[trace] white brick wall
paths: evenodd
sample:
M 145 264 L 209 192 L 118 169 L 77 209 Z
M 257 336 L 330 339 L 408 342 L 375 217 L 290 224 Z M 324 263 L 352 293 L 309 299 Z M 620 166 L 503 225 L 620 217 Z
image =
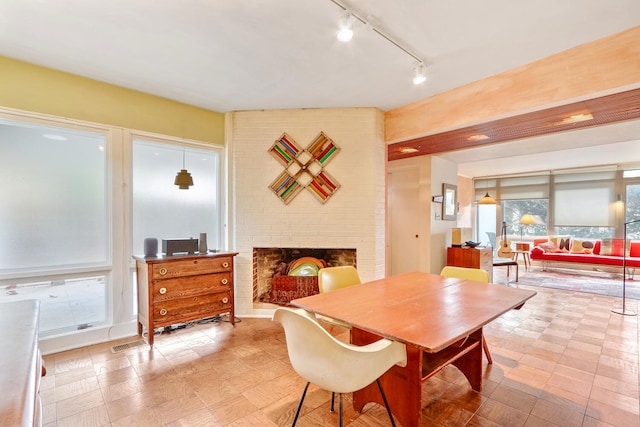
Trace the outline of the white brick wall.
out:
M 271 311 L 254 309 L 252 295 L 252 249 L 258 247 L 356 248 L 358 268 L 363 281 L 385 276 L 385 208 L 386 148 L 383 137 L 383 112 L 374 108 L 353 108 L 349 109 L 320 109 L 249 111 L 228 113 L 226 135 L 230 159 L 230 187 L 232 202 L 229 224 L 230 236 L 230 249 L 240 253 L 236 258 L 236 315 L 270 315 Z M 283 131 L 290 135 L 300 147 L 306 148 L 321 130 L 340 147 L 340 152 L 325 166 L 325 170 L 340 183 L 341 188 L 323 205 L 306 189 L 301 192 L 286 206 L 268 187 L 284 168 L 267 151 Z

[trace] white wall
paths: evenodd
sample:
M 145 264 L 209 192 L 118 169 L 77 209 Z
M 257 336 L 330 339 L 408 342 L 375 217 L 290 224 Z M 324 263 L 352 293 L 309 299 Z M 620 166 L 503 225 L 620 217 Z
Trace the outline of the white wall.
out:
M 458 226 L 456 221 L 450 221 L 436 220 L 434 215 L 432 215 L 431 222 L 431 273 L 438 273 L 446 264 L 446 248 L 451 246 L 451 228 Z M 442 183 L 458 185 L 457 170 L 457 164 L 435 156 L 431 156 L 431 189 L 433 193 L 437 195 L 442 194 Z
M 230 249 L 239 253 L 236 259 L 236 315 L 271 315 L 271 310 L 254 308 L 252 290 L 253 277 L 252 252 L 254 247 L 356 248 L 358 269 L 362 279 L 368 281 L 385 275 L 385 208 L 386 146 L 383 139 L 383 112 L 373 108 L 355 108 L 351 109 L 317 109 L 250 111 L 227 113 L 225 133 L 229 150 L 230 191 L 232 195 L 229 223 Z M 268 152 L 273 143 L 285 132 L 293 138 L 300 147 L 306 148 L 321 130 L 342 150 L 325 167 L 326 171 L 341 184 L 341 188 L 323 205 L 306 188 L 286 206 L 268 187 L 284 168 Z

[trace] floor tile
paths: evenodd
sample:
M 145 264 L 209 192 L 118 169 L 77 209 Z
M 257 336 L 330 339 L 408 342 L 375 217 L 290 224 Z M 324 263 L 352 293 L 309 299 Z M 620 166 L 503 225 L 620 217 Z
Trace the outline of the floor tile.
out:
M 42 382 L 43 422 L 44 427 L 79 426 L 207 427 L 282 426 L 291 425 L 305 381 L 294 372 L 289 361 L 282 327 L 268 319 L 245 318 L 234 326 L 226 322 L 199 324 L 156 336 L 155 347 L 141 346 L 117 353 L 111 352 L 112 342 L 45 356 L 48 371 Z M 618 298 L 556 289 L 528 287 L 539 293 L 520 310 L 510 312 L 486 326 L 484 331 L 494 362 L 491 366 L 483 357 L 483 385 L 480 393 L 473 391 L 464 377 L 455 367 L 449 366 L 422 385 L 422 425 L 427 426 L 544 426 L 623 427 L 640 424 L 639 343 L 640 332 L 637 317 L 615 315 L 610 310 L 621 303 Z M 298 426 L 337 425 L 337 414 L 329 412 L 331 393 L 311 384 L 300 417 Z M 367 404 L 362 414 L 353 411 L 350 395 L 344 395 L 345 425 L 351 427 L 389 426 L 386 410 L 378 404 Z M 331 330 L 343 340 L 348 340 L 347 331 Z

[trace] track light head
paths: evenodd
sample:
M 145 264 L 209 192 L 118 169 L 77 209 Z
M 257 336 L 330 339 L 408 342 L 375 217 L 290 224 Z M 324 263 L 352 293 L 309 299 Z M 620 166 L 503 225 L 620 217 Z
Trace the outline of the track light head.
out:
M 413 85 L 418 85 L 426 81 L 425 67 L 423 62 L 420 62 L 414 69 Z
M 349 11 L 345 9 L 344 16 L 342 22 L 341 28 L 337 34 L 337 39 L 342 42 L 348 42 L 352 40 L 353 34 L 352 25 L 353 27 L 353 17 Z

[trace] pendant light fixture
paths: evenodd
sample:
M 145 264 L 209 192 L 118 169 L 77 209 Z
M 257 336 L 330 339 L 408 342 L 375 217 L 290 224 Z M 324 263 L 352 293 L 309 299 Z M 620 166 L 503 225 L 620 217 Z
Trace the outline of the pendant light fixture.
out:
M 194 185 L 192 177 L 190 173 L 186 170 L 185 165 L 185 159 L 186 149 L 183 145 L 183 166 L 181 170 L 177 174 L 175 180 L 173 184 L 179 186 L 179 189 L 184 189 L 188 190 L 190 186 Z
M 477 203 L 481 205 L 497 205 L 497 201 L 488 194 L 490 193 L 487 192 L 484 197 L 480 199 Z
M 477 204 L 482 205 L 497 205 L 498 203 L 494 198 L 489 195 L 488 190 L 488 188 L 489 184 L 487 180 L 486 185 L 486 192 L 485 196 L 480 199 L 477 203 Z

